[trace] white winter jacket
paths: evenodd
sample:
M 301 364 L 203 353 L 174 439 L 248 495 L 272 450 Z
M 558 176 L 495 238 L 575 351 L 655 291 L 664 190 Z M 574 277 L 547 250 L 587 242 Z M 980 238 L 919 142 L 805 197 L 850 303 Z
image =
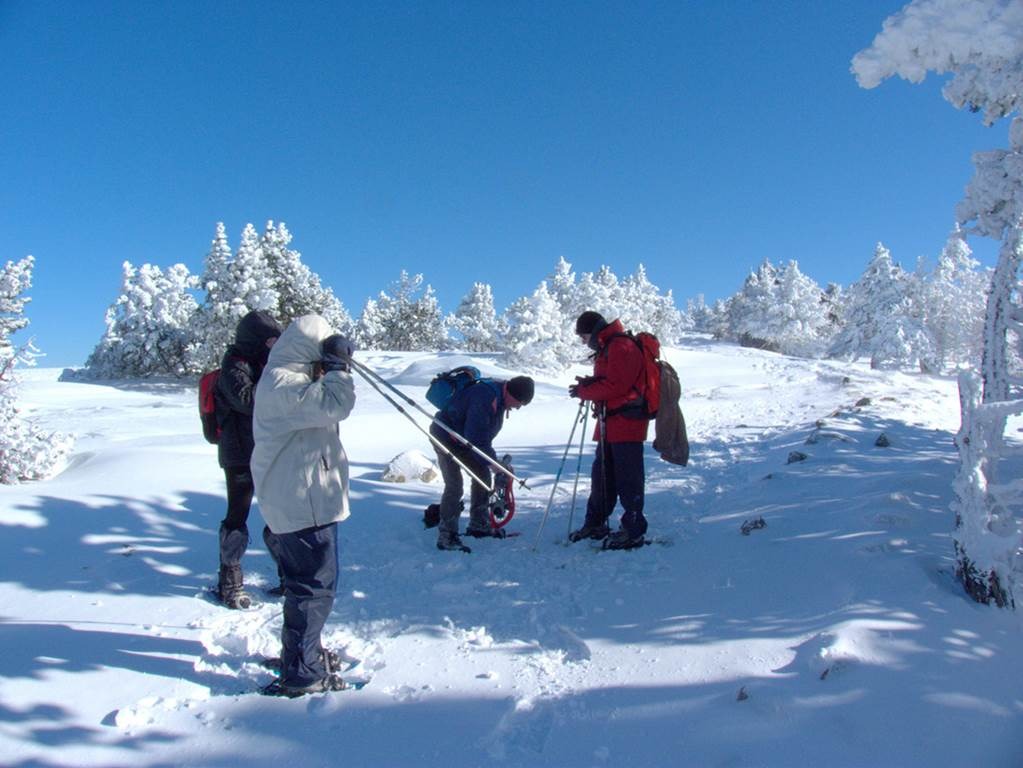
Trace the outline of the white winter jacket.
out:
M 313 380 L 313 365 L 321 356 L 321 342 L 334 332 L 326 321 L 318 315 L 306 315 L 293 321 L 275 343 L 256 389 L 253 428 L 255 443 L 250 465 L 262 516 L 273 533 L 282 534 L 345 520 L 349 514 L 349 471 L 347 458 L 340 440 L 338 422 L 348 417 L 355 403 L 354 383 L 350 373 L 333 371 Z

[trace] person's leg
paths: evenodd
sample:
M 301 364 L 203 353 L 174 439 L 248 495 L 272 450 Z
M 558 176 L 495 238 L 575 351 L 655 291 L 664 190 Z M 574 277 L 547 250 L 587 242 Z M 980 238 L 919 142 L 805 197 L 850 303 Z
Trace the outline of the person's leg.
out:
M 490 490 L 475 480 L 472 480 L 470 494 L 470 518 L 466 533 L 475 536 L 492 536 L 493 530 L 490 521 L 489 508 Z M 491 468 L 481 460 L 474 460 L 466 463 L 478 477 L 490 487 L 493 482 Z
M 437 461 L 444 483 L 444 488 L 440 504 L 440 511 L 439 536 L 458 533 L 459 521 L 463 505 L 462 498 L 464 489 L 461 469 L 455 461 L 449 454 L 438 449 L 437 454 Z
M 621 527 L 633 538 L 641 537 L 646 533 L 648 525 L 643 513 L 645 492 L 645 474 L 643 454 L 643 443 L 639 442 L 615 443 L 609 446 L 615 468 L 617 496 L 624 510 L 621 520 Z
M 323 660 L 321 633 L 334 604 L 338 575 L 337 523 L 274 536 L 279 546 L 284 574 L 285 594 L 283 616 L 281 685 L 287 688 L 303 688 L 321 682 L 329 674 Z
M 284 576 L 281 564 L 280 548 L 275 536 L 265 524 L 262 533 L 263 539 L 269 553 L 276 567 L 278 581 L 278 585 L 268 590 L 269 594 L 284 595 Z
M 219 570 L 218 587 L 221 600 L 231 607 L 245 607 L 239 603 L 247 601 L 243 591 L 243 579 L 241 561 L 249 542 L 247 521 L 254 492 L 253 480 L 248 467 L 228 467 L 224 469 L 227 494 L 227 512 L 219 527 Z
M 609 531 L 607 521 L 614 503 L 614 468 L 610 461 L 605 461 L 603 447 L 598 443 L 591 470 L 591 488 L 586 508 L 586 513 L 583 526 L 570 534 L 569 539 L 574 542 L 585 538 L 602 539 L 608 535 Z

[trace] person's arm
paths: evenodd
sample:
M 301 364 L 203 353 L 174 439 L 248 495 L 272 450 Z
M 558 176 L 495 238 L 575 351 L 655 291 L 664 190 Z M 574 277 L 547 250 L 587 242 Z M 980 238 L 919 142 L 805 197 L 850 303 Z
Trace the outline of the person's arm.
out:
M 638 385 L 644 364 L 641 351 L 636 343 L 624 336 L 611 340 L 607 350 L 608 357 L 605 375 L 588 380 L 583 380 L 576 389 L 576 396 L 583 400 L 605 402 L 628 397 Z
M 251 416 L 253 411 L 255 387 L 251 365 L 245 360 L 238 358 L 231 358 L 221 369 L 221 373 L 217 383 L 217 387 L 229 409 L 236 412 Z

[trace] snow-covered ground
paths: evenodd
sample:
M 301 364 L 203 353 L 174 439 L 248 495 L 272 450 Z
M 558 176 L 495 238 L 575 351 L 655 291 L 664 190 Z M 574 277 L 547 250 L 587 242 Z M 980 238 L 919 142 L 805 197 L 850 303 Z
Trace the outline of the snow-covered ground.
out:
M 694 459 L 688 469 L 666 465 L 648 448 L 646 511 L 656 543 L 633 552 L 602 552 L 587 543 L 565 545 L 578 450 L 571 450 L 547 525 L 536 539 L 577 407 L 564 393 L 573 373 L 539 382 L 535 403 L 511 416 L 496 445 L 512 453 L 531 490 L 519 490 L 514 539 L 472 542 L 472 555 L 438 551 L 420 520 L 423 507 L 439 498 L 440 485 L 383 483 L 379 478 L 389 459 L 411 448 L 429 451 L 425 438 L 360 379 L 358 406 L 341 431 L 353 464 L 353 516 L 341 526 L 343 584 L 324 639 L 341 653 L 362 690 L 286 700 L 253 693 L 272 677 L 258 662 L 279 650 L 280 603 L 270 598 L 247 613 L 222 610 L 206 594 L 215 577 L 217 528 L 224 506 L 223 475 L 200 433 L 194 389 L 172 384 L 93 385 L 57 382 L 57 370 L 26 371 L 22 401 L 45 426 L 78 434 L 76 451 L 66 471 L 46 482 L 0 489 L 0 755 L 11 766 L 481 766 L 1020 766 L 1023 762 L 1023 658 L 1019 617 L 969 602 L 952 578 L 951 485 L 956 466 L 957 395 L 952 379 L 871 371 L 860 365 L 805 361 L 693 339 L 667 354 L 682 378 Z M 457 355 L 366 353 L 359 358 L 420 402 L 431 373 L 468 359 Z M 255 510 L 246 571 L 253 587 L 273 583 Z M 575 521 L 581 518 L 592 446 L 588 443 Z M 487 373 L 503 373 L 494 358 L 473 358 Z M 758 518 L 767 526 L 742 535 L 742 523 Z M 892 445 L 874 445 L 883 431 Z

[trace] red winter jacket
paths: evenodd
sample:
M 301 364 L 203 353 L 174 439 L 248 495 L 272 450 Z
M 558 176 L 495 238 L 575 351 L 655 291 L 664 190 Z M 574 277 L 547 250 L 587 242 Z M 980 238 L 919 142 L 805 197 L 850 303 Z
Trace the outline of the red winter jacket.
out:
M 615 319 L 598 334 L 598 350 L 594 363 L 594 375 L 592 381 L 580 384 L 577 395 L 583 400 L 606 403 L 608 413 L 613 413 L 606 420 L 606 440 L 610 443 L 646 441 L 649 421 L 645 418 L 637 419 L 613 412 L 627 403 L 640 397 L 638 388 L 645 364 L 642 351 L 635 341 L 624 335 L 624 328 L 620 320 Z M 599 421 L 594 432 L 594 440 L 599 440 Z

